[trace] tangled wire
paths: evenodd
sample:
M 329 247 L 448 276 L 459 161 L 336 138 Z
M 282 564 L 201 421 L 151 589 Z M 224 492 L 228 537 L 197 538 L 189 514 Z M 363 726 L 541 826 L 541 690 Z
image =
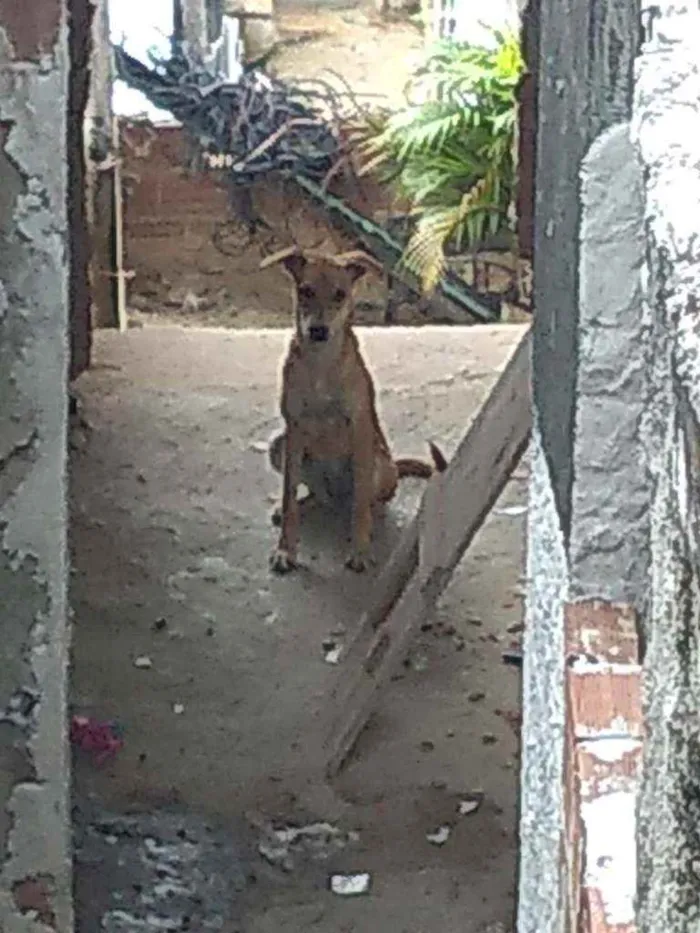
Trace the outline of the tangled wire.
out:
M 367 112 L 347 85 L 341 93 L 322 79 L 301 82 L 294 86 L 256 70 L 245 70 L 235 82 L 216 77 L 199 65 L 193 64 L 173 42 L 173 54 L 169 59 L 153 60 L 154 67 L 150 68 L 128 54 L 119 45 L 114 48 L 118 76 L 131 87 L 142 92 L 153 105 L 169 112 L 198 139 L 205 156 L 226 157 L 225 165 L 235 185 L 248 185 L 259 175 L 277 172 L 284 176 L 301 175 L 318 182 L 326 179 L 346 153 L 345 135 L 340 128 L 362 111 Z

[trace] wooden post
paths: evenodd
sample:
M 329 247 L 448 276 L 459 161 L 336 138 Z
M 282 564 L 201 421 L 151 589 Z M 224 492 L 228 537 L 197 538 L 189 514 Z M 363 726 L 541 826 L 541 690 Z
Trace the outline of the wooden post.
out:
M 355 639 L 346 655 L 346 675 L 335 694 L 339 711 L 329 737 L 328 777 L 335 775 L 342 766 L 375 707 L 381 691 L 400 662 L 418 625 L 429 617 L 454 570 L 504 488 L 527 445 L 530 433 L 530 331 L 526 333 L 472 424 L 444 474 L 433 477 L 425 493 L 416 519 L 407 527 L 377 584 L 368 612 L 363 613 Z M 374 631 L 369 650 L 362 651 L 364 636 Z

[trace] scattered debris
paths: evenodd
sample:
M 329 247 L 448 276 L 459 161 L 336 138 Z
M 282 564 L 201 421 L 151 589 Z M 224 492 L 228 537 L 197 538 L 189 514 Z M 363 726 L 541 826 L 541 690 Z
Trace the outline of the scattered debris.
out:
M 150 657 L 143 655 L 145 656 L 139 656 L 134 659 L 134 667 L 141 669 L 151 669 L 153 665 Z
M 287 825 L 276 827 L 263 827 L 262 837 L 258 844 L 258 852 L 269 863 L 288 872 L 293 870 L 297 858 L 310 858 L 316 861 L 327 859 L 331 854 L 345 848 L 349 844 L 359 841 L 359 834 L 355 832 L 344 832 L 328 822 L 318 822 L 300 826 Z
M 507 506 L 500 508 L 494 508 L 493 513 L 498 515 L 510 517 L 517 517 L 526 513 L 528 508 L 527 505 L 514 505 L 512 506 Z
M 0 716 L 0 721 L 7 722 L 21 729 L 29 728 L 32 724 L 34 717 L 34 713 L 39 703 L 40 695 L 35 689 L 27 687 L 19 687 L 12 694 L 5 710 Z
M 490 745 L 495 744 L 498 740 L 496 735 L 492 733 L 484 733 L 482 736 L 482 743 L 485 745 Z
M 371 884 L 371 875 L 365 872 L 349 874 L 336 874 L 330 876 L 330 888 L 333 893 L 342 896 L 354 896 L 366 894 L 369 892 Z
M 523 655 L 521 650 L 508 650 L 503 652 L 501 656 L 504 664 L 508 664 L 514 666 L 522 666 L 523 660 Z
M 434 832 L 426 834 L 427 841 L 433 845 L 440 846 L 444 845 L 448 840 L 451 833 L 451 828 L 447 825 L 442 825 L 435 830 Z
M 121 727 L 114 721 L 99 721 L 90 717 L 74 715 L 71 720 L 69 736 L 70 742 L 82 751 L 92 754 L 94 764 L 99 767 L 107 760 L 115 755 L 124 745 Z
M 90 819 L 79 817 L 76 827 L 76 880 L 79 893 L 81 884 L 90 887 L 81 893 L 90 915 L 82 918 L 86 929 L 112 933 L 135 933 L 141 931 L 220 933 L 226 923 L 237 929 L 241 910 L 238 899 L 246 881 L 246 873 L 239 853 L 228 837 L 195 816 L 168 811 L 130 816 L 100 814 Z M 110 880 L 108 885 L 96 884 L 92 866 L 99 866 L 99 874 Z M 88 871 L 83 876 L 81 866 L 88 866 Z
M 462 799 L 460 801 L 458 805 L 458 813 L 462 816 L 471 814 L 477 811 L 483 802 L 483 794 L 478 794 L 474 793 L 466 796 Z
M 324 655 L 324 659 L 327 663 L 335 665 L 339 663 L 340 658 L 342 651 L 342 645 L 333 638 L 329 638 L 324 640 L 322 644 Z

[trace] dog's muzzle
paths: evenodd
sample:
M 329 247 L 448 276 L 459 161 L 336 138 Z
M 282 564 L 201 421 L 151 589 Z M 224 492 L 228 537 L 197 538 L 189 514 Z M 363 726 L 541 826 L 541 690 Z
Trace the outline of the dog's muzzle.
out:
M 329 328 L 324 325 L 311 325 L 308 329 L 308 333 L 309 339 L 313 342 L 327 342 L 329 337 Z

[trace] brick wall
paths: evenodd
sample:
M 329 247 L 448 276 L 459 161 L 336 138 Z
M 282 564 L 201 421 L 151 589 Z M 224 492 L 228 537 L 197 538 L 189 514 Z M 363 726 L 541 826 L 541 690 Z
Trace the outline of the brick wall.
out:
M 336 250 L 356 246 L 337 233 L 322 210 L 270 180 L 256 184 L 253 189 L 254 211 L 268 227 L 250 244 L 243 225 L 236 223 L 229 205 L 229 193 L 223 180 L 214 174 L 188 173 L 188 137 L 180 127 L 157 127 L 124 121 L 121 126 L 124 189 L 125 267 L 135 273 L 130 282 L 128 303 L 144 311 L 157 307 L 175 313 L 189 294 L 196 296 L 202 308 L 234 307 L 241 313 L 280 309 L 280 324 L 289 322 L 289 280 L 277 266 L 261 271 L 257 268 L 264 254 L 295 242 L 307 246 L 323 244 Z M 364 213 L 386 210 L 386 196 L 373 181 L 363 181 L 362 191 L 356 191 L 338 179 L 333 190 Z M 368 280 L 367 288 L 374 292 L 380 285 Z M 226 255 L 215 246 L 216 239 L 223 244 Z

